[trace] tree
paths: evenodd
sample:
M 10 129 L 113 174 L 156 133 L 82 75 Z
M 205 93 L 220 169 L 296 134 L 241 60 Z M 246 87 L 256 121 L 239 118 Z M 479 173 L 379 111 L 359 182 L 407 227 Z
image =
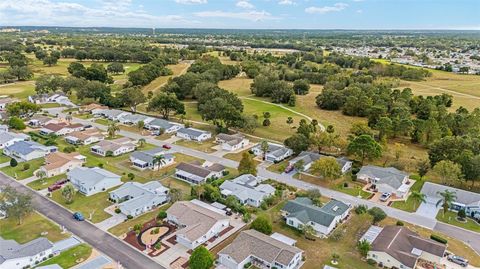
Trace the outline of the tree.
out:
M 185 107 L 183 103 L 178 100 L 177 96 L 173 93 L 160 92 L 160 93 L 153 97 L 149 102 L 147 107 L 147 111 L 154 111 L 160 113 L 164 119 L 169 119 L 171 114 L 178 114 L 185 115 Z
M 375 224 L 383 220 L 387 217 L 387 215 L 381 208 L 377 207 L 374 207 L 370 209 L 369 208 L 368 212 L 373 218 L 373 224 Z
M 466 217 L 466 213 L 465 209 L 460 209 L 462 210 L 459 210 L 457 214 L 457 218 L 462 221 L 464 221 Z
M 368 135 L 373 136 L 373 131 L 366 123 L 362 122 L 355 122 L 351 125 L 350 132 L 355 136 Z
M 427 174 L 430 168 L 430 164 L 428 160 L 421 160 L 417 165 L 417 172 L 419 175 L 421 179 Z
M 307 225 L 303 225 L 301 229 L 306 239 L 314 239 L 317 233 L 316 232 L 313 226 L 309 224 L 305 224 Z
M 11 158 L 10 161 L 10 167 L 16 167 L 18 164 L 17 160 L 15 158 Z
M 212 267 L 214 262 L 214 258 L 212 254 L 203 246 L 198 246 L 192 253 L 189 259 L 189 268 L 194 269 L 208 269 Z
M 437 206 L 441 205 L 443 209 L 443 216 L 445 215 L 451 206 L 453 202 L 457 199 L 456 193 L 447 189 L 446 190 L 437 192 L 437 194 L 441 196 L 441 199 L 437 202 L 436 206 L 439 207 Z
M 19 118 L 15 116 L 11 116 L 8 122 L 9 127 L 16 130 L 23 130 L 27 127 L 26 126 L 22 119 Z
M 44 65 L 48 65 L 50 68 L 52 65 L 56 65 L 58 61 L 58 58 L 53 56 L 48 56 L 43 59 L 43 63 Z
M 293 150 L 294 153 L 297 154 L 301 153 L 303 151 L 307 150 L 310 144 L 310 139 L 302 134 L 297 133 L 288 138 L 284 141 L 285 146 Z
M 108 72 L 116 74 L 123 73 L 125 72 L 123 64 L 118 62 L 114 62 L 107 65 L 107 70 Z
M 257 173 L 257 169 L 255 161 L 252 155 L 247 151 L 246 151 L 242 153 L 242 158 L 239 163 L 238 170 L 240 174 L 249 174 L 256 175 Z
M 182 198 L 183 194 L 181 190 L 176 188 L 170 188 L 170 201 L 173 203 L 177 202 L 175 201 L 180 201 Z
M 304 170 L 304 161 L 302 160 L 298 160 L 300 161 L 295 162 L 293 166 L 294 166 L 294 169 L 298 172 L 299 178 L 300 180 L 301 174 Z
M 117 132 L 121 130 L 120 129 L 118 125 L 114 122 L 110 123 L 107 129 L 107 132 L 110 138 L 111 138 L 115 137 Z
M 72 184 L 71 183 L 67 183 L 63 188 L 62 187 L 61 194 L 67 204 L 71 204 L 73 202 L 74 196 L 76 192 L 76 191 Z
M 33 210 L 32 197 L 28 194 L 26 194 L 19 192 L 14 188 L 9 186 L 6 186 L 1 189 L 0 210 L 1 211 L 5 212 L 7 217 L 16 219 L 19 226 L 23 223 L 24 218 L 30 214 Z
M 157 170 L 160 169 L 161 166 L 165 164 L 165 157 L 162 153 L 161 155 L 154 156 L 153 161 L 154 168 L 156 164 L 157 166 Z
M 382 153 L 382 149 L 381 145 L 376 142 L 370 135 L 365 135 L 365 134 L 354 138 L 350 143 L 347 148 L 348 153 L 357 156 L 360 160 L 363 165 L 365 158 L 372 159 L 376 159 L 381 157 Z
M 365 239 L 357 243 L 357 248 L 362 256 L 366 257 L 371 248 L 371 244 Z
M 32 78 L 33 76 L 33 72 L 29 67 L 25 66 L 13 66 L 7 69 L 8 73 L 15 77 L 20 81 L 24 81 Z
M 10 103 L 7 107 L 7 112 L 11 118 L 12 116 L 23 118 L 41 110 L 41 108 L 39 105 L 29 102 L 25 101 L 21 101 L 21 102 Z
M 438 176 L 441 180 L 443 184 L 447 184 L 447 181 L 453 182 L 457 182 L 461 180 L 462 178 L 462 172 L 461 167 L 460 165 L 448 160 L 444 160 L 439 162 L 434 166 L 432 170 L 434 174 Z
M 298 79 L 300 80 L 295 80 L 293 84 L 293 88 L 294 92 L 298 95 L 303 95 L 308 94 L 310 87 L 310 82 L 309 84 L 308 80 L 302 79 Z
M 294 121 L 292 117 L 288 117 L 286 121 L 286 122 L 289 126 L 294 123 Z
M 328 180 L 332 180 L 340 177 L 342 174 L 341 168 L 336 159 L 332 157 L 325 157 L 317 160 L 312 164 L 311 168 L 312 172 L 318 174 L 324 178 Z
M 143 147 L 146 143 L 146 142 L 145 138 L 141 138 L 138 140 L 139 148 L 143 148 Z
M 267 159 L 266 158 L 266 155 L 268 151 L 269 147 L 269 145 L 267 141 L 265 140 L 263 140 L 260 145 L 261 151 L 262 149 L 263 156 L 263 160 Z
M 386 140 L 392 133 L 392 127 L 393 129 L 392 121 L 390 118 L 386 117 L 381 117 L 378 121 L 376 125 L 376 129 L 379 130 L 379 140 L 382 141 L 386 141 Z
M 412 191 L 409 198 L 411 198 L 413 200 L 414 204 L 414 209 L 418 208 L 417 207 L 417 203 L 425 203 L 426 201 L 426 196 L 425 194 L 418 191 Z
M 137 127 L 140 132 L 141 130 L 142 136 L 143 134 L 143 130 L 145 126 L 145 122 L 142 120 L 137 122 L 136 127 Z
M 258 216 L 251 224 L 251 228 L 264 234 L 269 235 L 272 233 L 272 225 L 269 219 L 268 219 L 264 216 Z
M 120 94 L 120 97 L 125 105 L 130 107 L 130 109 L 134 112 L 136 112 L 136 109 L 138 105 L 143 103 L 147 100 L 140 87 L 136 86 L 135 87 L 125 88 L 124 88 Z

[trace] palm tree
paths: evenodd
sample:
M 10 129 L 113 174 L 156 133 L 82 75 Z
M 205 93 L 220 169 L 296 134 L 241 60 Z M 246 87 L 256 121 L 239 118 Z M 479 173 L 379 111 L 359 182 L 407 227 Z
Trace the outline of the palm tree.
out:
M 116 137 L 115 136 L 117 131 L 118 132 L 120 129 L 116 122 L 112 122 L 108 127 L 107 131 L 110 138 Z
M 265 140 L 263 140 L 260 145 L 261 149 L 263 153 L 263 160 L 267 159 L 266 158 L 266 155 L 269 148 L 269 145 L 267 141 Z
M 371 248 L 371 244 L 366 240 L 365 239 L 359 242 L 358 241 L 357 247 L 362 256 L 366 257 Z
M 155 170 L 155 165 L 157 165 L 157 170 L 159 169 L 161 165 L 165 164 L 165 157 L 162 153 L 161 155 L 154 156 L 153 161 L 153 165 Z
M 139 147 L 141 148 L 145 145 L 146 141 L 144 138 L 140 138 L 138 141 Z
M 426 195 L 423 193 L 416 191 L 412 191 L 410 195 L 410 197 L 413 201 L 414 205 L 414 209 L 417 208 L 417 203 L 425 203 L 426 201 Z
M 172 203 L 176 203 L 175 202 L 180 200 L 181 199 L 183 194 L 181 190 L 176 188 L 170 188 L 170 200 Z
M 197 196 L 198 199 L 204 198 L 203 197 L 206 191 L 204 185 L 202 184 L 203 185 L 199 185 L 195 186 L 195 192 Z
M 453 191 L 445 190 L 442 192 L 438 191 L 437 194 L 441 196 L 443 198 L 439 200 L 436 205 L 438 207 L 441 203 L 443 210 L 443 216 L 445 215 L 451 206 L 454 201 L 455 201 L 457 197 L 455 192 Z
M 45 183 L 44 180 L 47 175 L 45 171 L 43 170 L 38 170 L 36 173 L 36 177 L 38 177 L 42 183 L 43 184 Z

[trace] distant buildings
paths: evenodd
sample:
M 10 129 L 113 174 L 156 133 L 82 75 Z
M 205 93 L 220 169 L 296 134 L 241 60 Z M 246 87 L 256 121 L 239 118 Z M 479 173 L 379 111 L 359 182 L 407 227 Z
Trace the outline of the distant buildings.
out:
M 53 134 L 58 136 L 62 136 L 73 132 L 83 131 L 85 127 L 82 124 L 78 123 L 69 124 L 69 123 L 62 122 L 60 123 L 49 123 L 43 126 L 44 127 L 40 129 L 40 134 L 44 135 L 48 135 Z
M 302 151 L 298 156 L 294 158 L 289 161 L 289 167 L 293 168 L 294 164 L 300 161 L 303 161 L 303 171 L 308 171 L 313 163 L 319 159 L 329 157 L 329 156 L 324 155 L 317 153 L 305 151 Z M 344 157 L 340 157 L 336 158 L 334 157 L 339 165 L 342 172 L 342 173 L 346 173 L 352 166 L 352 161 L 349 160 Z
M 28 97 L 28 100 L 33 103 L 38 104 L 56 103 L 62 105 L 72 107 L 76 107 L 76 105 L 69 100 L 69 99 L 64 93 L 60 92 L 57 92 L 53 93 L 49 93 L 33 95 Z

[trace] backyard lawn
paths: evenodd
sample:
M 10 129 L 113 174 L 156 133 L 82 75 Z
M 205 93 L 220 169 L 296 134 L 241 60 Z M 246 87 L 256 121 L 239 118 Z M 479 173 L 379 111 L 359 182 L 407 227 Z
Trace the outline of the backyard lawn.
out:
M 398 202 L 393 202 L 392 207 L 403 210 L 409 212 L 415 212 L 421 204 L 416 201 L 415 201 L 409 197 L 408 197 L 406 201 Z M 411 192 L 414 191 L 419 192 L 422 188 L 425 182 L 425 180 L 417 180 L 413 185 L 410 190 Z
M 18 225 L 18 221 L 12 218 L 8 218 L 0 220 L 0 237 L 7 240 L 14 240 L 21 244 L 28 242 L 42 236 L 42 233 L 47 233 L 46 237 L 53 242 L 59 241 L 68 237 L 70 235 L 61 233 L 61 228 L 57 225 L 41 215 L 35 212 L 34 212 L 28 216 L 24 219 L 22 224 Z
M 67 208 L 73 211 L 78 211 L 82 213 L 86 219 L 89 219 L 94 223 L 100 222 L 110 217 L 111 215 L 105 212 L 104 209 L 113 204 L 108 201 L 109 191 L 112 191 L 114 189 L 109 189 L 109 190 L 95 194 L 90 196 L 86 196 L 78 192 L 75 193 L 74 198 L 72 203 L 67 204 L 61 194 L 61 190 L 54 191 L 51 198 L 58 203 Z M 92 218 L 90 219 L 90 213 L 92 213 Z
M 174 188 L 180 190 L 182 194 L 182 199 L 180 200 L 190 200 L 191 196 L 191 185 L 188 183 L 177 179 L 172 177 L 168 177 L 161 180 L 159 181 L 163 184 L 162 185 L 170 189 Z
M 448 211 L 448 212 L 444 214 L 442 209 L 437 213 L 436 219 L 442 222 L 456 226 L 469 230 L 479 233 L 480 233 L 480 224 L 473 220 L 468 218 L 463 222 L 458 220 L 457 217 L 457 213 L 452 211 Z
M 15 167 L 8 166 L 0 169 L 4 172 L 4 173 L 18 180 L 25 179 L 33 176 L 34 171 L 35 171 L 41 167 L 44 163 L 44 158 L 39 158 L 37 159 L 23 163 L 17 163 L 19 164 Z M 24 169 L 26 164 L 28 167 L 28 169 Z
M 39 191 L 37 190 L 42 190 L 47 188 L 58 180 L 66 178 L 66 176 L 65 174 L 61 174 L 53 177 L 41 179 L 36 180 L 29 183 L 26 185 L 33 189 Z
M 84 243 L 76 246 L 63 252 L 57 256 L 54 257 L 38 265 L 40 266 L 44 266 L 48 265 L 57 264 L 64 269 L 73 267 L 78 264 L 77 261 L 83 261 L 87 260 L 90 256 L 92 252 L 92 248 L 88 245 Z

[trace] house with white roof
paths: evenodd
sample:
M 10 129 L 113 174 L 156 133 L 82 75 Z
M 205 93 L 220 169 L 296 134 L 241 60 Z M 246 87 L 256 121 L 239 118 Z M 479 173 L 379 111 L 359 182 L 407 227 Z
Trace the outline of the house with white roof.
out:
M 50 118 L 50 117 L 39 114 L 35 114 L 29 119 L 28 124 L 29 126 L 34 127 L 39 127 L 43 126 L 47 124 L 53 123 L 57 123 L 59 122 L 58 119 Z
M 102 192 L 114 187 L 118 186 L 122 184 L 121 176 L 108 171 L 98 167 L 91 168 L 83 167 L 77 167 L 67 173 L 67 178 L 73 185 L 78 191 L 87 196 Z
M 248 146 L 249 142 L 249 140 L 245 138 L 246 137 L 241 134 L 235 134 L 231 135 L 222 133 L 216 136 L 215 141 L 216 143 L 221 145 L 223 150 L 228 151 L 236 151 L 244 148 Z
M 151 121 L 147 122 L 146 121 L 145 128 L 151 131 L 156 131 L 163 130 L 163 132 L 169 134 L 177 132 L 179 129 L 184 128 L 184 124 L 174 123 L 163 119 L 155 118 Z
M 10 132 L 6 131 L 8 132 L 0 132 L 0 149 L 13 145 L 16 142 L 21 141 L 25 141 L 30 139 L 31 138 L 27 135 L 22 133 L 18 133 Z
M 201 130 L 193 128 L 182 128 L 178 130 L 177 129 L 176 136 L 187 140 L 197 141 L 198 142 L 202 142 L 212 138 L 212 136 L 211 132 Z
M 314 205 L 310 199 L 305 197 L 298 197 L 294 200 L 291 200 L 287 202 L 281 211 L 285 219 L 287 225 L 295 228 L 300 229 L 306 225 L 311 225 L 316 232 L 316 236 L 323 237 L 328 236 L 335 228 L 340 223 L 345 220 L 348 216 L 351 206 L 340 201 L 333 199 L 321 207 Z
M 106 110 L 101 110 L 97 112 L 98 111 L 94 110 L 97 114 L 98 113 L 104 117 L 113 121 L 120 121 L 121 118 L 130 115 L 132 115 L 132 113 L 120 110 L 114 109 L 104 109 Z M 93 110 L 92 113 L 94 113 Z
M 303 163 L 303 171 L 308 171 L 311 167 L 312 164 L 316 161 L 322 158 L 326 158 L 331 156 L 329 156 L 317 153 L 306 151 L 302 151 L 298 156 L 294 158 L 289 161 L 289 164 L 286 170 L 290 168 L 294 167 L 295 163 L 302 161 Z M 344 157 L 336 157 L 338 158 L 332 157 L 335 158 L 341 170 L 342 174 L 346 173 L 347 171 L 351 169 L 353 162 Z
M 59 123 L 50 123 L 43 126 L 40 130 L 40 134 L 44 135 L 48 135 L 53 134 L 59 136 L 63 136 L 70 133 L 75 132 L 81 131 L 85 129 L 85 125 L 78 123 L 74 123 L 70 124 L 65 122 L 61 122 Z
M 65 136 L 65 141 L 70 144 L 77 145 L 89 145 L 104 140 L 105 136 L 99 129 L 95 128 L 89 128 L 82 131 L 76 131 L 69 134 Z
M 303 251 L 295 246 L 296 241 L 288 237 L 281 234 L 275 233 L 269 236 L 252 229 L 243 231 L 227 246 L 218 253 L 218 262 L 222 268 L 235 269 L 242 269 L 249 263 L 258 268 L 271 268 L 294 269 L 300 268 L 303 264 Z
M 128 114 L 130 115 L 126 115 L 120 118 L 119 117 L 119 122 L 122 122 L 120 123 L 130 125 L 134 125 L 138 124 L 138 122 L 142 121 L 145 123 L 147 123 L 153 121 L 155 118 L 147 116 L 140 114 Z
M 28 100 L 33 103 L 38 104 L 56 103 L 62 105 L 72 107 L 76 107 L 76 105 L 70 101 L 68 97 L 62 92 L 55 92 L 53 93 L 49 93 L 33 95 L 28 97 Z
M 190 201 L 178 201 L 166 210 L 167 216 L 166 220 L 170 223 L 175 225 L 179 228 L 176 232 L 176 241 L 180 244 L 190 249 L 194 249 L 199 246 L 207 242 L 211 239 L 217 236 L 224 230 L 230 226 L 230 218 L 226 216 L 225 211 L 216 208 L 198 200 L 194 200 Z
M 58 148 L 54 146 L 45 146 L 33 141 L 17 141 L 11 145 L 4 148 L 3 151 L 4 155 L 14 158 L 20 161 L 28 161 L 39 158 L 42 158 L 51 153 L 58 151 Z
M 136 182 L 128 182 L 124 184 L 119 188 L 111 192 L 109 196 L 111 200 L 115 201 L 122 213 L 126 215 L 137 216 L 142 214 L 169 201 L 169 189 L 165 187 L 158 181 L 151 181 L 144 184 Z
M 130 156 L 130 160 L 132 164 L 132 166 L 138 169 L 143 170 L 148 169 L 157 170 L 162 168 L 173 164 L 175 160 L 175 156 L 171 153 L 167 153 L 163 148 L 158 147 L 153 149 L 142 151 L 137 151 L 133 152 Z M 159 156 L 163 156 L 160 159 Z
M 409 192 L 412 185 L 409 179 L 409 174 L 408 174 L 393 167 L 381 167 L 371 165 L 363 166 L 357 174 L 357 180 L 373 184 L 377 190 L 382 193 L 387 193 L 394 194 L 398 198 L 404 198 Z
M 97 144 L 91 147 L 91 152 L 98 155 L 106 157 L 110 152 L 112 156 L 119 156 L 119 155 L 134 151 L 137 148 L 132 139 L 125 137 L 112 140 L 102 140 Z
M 38 238 L 24 244 L 20 244 L 13 240 L 6 240 L 0 237 L 0 269 L 19 269 L 28 268 L 32 267 L 41 262 L 49 258 L 50 255 L 53 254 L 53 245 L 47 238 L 43 237 Z
M 266 184 L 260 184 L 258 179 L 254 176 L 250 174 L 244 174 L 230 181 L 228 180 L 225 181 L 219 186 L 221 193 L 224 197 L 233 196 L 243 205 L 249 205 L 255 207 L 259 207 L 266 197 L 273 196 L 275 192 L 275 188 L 270 185 Z
M 198 163 L 186 163 L 182 162 L 178 164 L 175 170 L 175 177 L 181 180 L 188 182 L 192 184 L 201 184 L 205 183 L 208 179 L 219 178 L 223 177 L 223 171 L 226 169 L 223 165 L 216 163 L 209 165 L 206 163 L 202 165 Z
M 279 162 L 293 155 L 293 150 L 286 147 L 284 145 L 273 143 L 268 142 L 268 149 L 266 153 L 265 154 L 265 161 L 274 162 Z M 263 149 L 262 151 L 261 143 L 259 143 L 252 148 L 252 152 L 257 156 L 263 156 L 264 154 Z

